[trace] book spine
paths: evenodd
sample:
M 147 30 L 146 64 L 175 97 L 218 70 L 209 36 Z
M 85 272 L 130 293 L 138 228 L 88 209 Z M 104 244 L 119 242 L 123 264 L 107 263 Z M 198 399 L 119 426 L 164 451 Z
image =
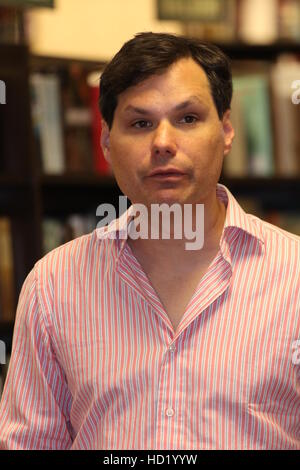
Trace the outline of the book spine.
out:
M 0 220 L 0 288 L 0 305 L 1 321 L 8 322 L 13 321 L 15 314 L 15 292 L 13 254 L 11 225 L 9 217 L 1 217 Z
M 111 174 L 111 169 L 109 163 L 105 159 L 101 146 L 100 142 L 101 134 L 101 116 L 98 105 L 99 101 L 99 86 L 91 85 L 90 86 L 91 105 L 92 115 L 92 132 L 93 150 L 93 154 L 94 168 L 96 172 L 103 175 L 107 175 Z
M 49 75 L 33 74 L 30 79 L 33 89 L 33 93 L 35 97 L 35 101 L 33 105 L 33 111 L 36 133 L 39 137 L 41 150 L 41 155 L 43 170 L 46 174 L 62 174 L 65 170 L 65 162 L 61 111 L 60 100 L 59 79 L 54 75 Z

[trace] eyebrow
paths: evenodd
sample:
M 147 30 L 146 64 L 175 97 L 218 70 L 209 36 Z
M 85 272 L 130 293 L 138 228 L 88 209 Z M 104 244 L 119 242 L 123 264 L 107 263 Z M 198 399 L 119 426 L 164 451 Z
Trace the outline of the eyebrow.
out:
M 182 110 L 189 106 L 190 105 L 195 104 L 199 104 L 204 107 L 206 107 L 206 105 L 199 97 L 195 95 L 190 97 L 186 100 L 174 106 L 172 110 Z M 124 110 L 125 113 L 134 112 L 138 114 L 150 114 L 151 110 L 134 106 L 132 105 L 128 105 Z

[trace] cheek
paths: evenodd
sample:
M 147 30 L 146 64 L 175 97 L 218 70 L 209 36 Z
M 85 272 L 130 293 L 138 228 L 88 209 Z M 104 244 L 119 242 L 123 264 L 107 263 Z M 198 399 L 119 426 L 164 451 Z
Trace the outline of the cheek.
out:
M 121 142 L 116 143 L 112 142 L 111 143 L 110 152 L 113 169 L 116 172 L 121 171 L 126 168 L 127 168 L 128 171 L 130 168 L 129 162 L 130 154 L 128 147 Z
M 222 164 L 224 153 L 224 138 L 222 130 L 218 127 L 215 131 L 210 134 L 207 141 L 207 146 L 209 154 L 215 164 L 218 168 L 220 164 Z
M 223 137 L 221 133 L 212 132 L 208 130 L 195 140 L 192 146 L 194 153 L 198 154 L 202 159 L 206 161 L 211 162 L 213 156 L 217 158 L 221 155 L 223 155 L 223 148 L 224 144 Z M 191 140 L 186 141 L 186 146 L 187 152 L 191 147 Z
M 141 140 L 130 138 L 120 138 L 113 142 L 112 141 L 110 150 L 113 169 L 117 172 L 124 173 L 129 177 L 134 178 L 143 173 L 145 167 L 147 168 L 150 153 L 149 148 L 149 144 L 146 139 Z
M 136 177 L 137 163 L 138 158 L 132 150 L 135 147 L 129 146 L 123 142 L 118 142 L 117 144 L 113 143 L 111 145 L 110 152 L 111 156 L 112 170 L 117 183 L 122 192 L 130 198 L 135 192 L 135 188 L 137 187 Z
M 223 160 L 224 148 L 224 144 L 223 137 L 221 132 L 214 132 L 208 131 L 198 140 L 197 144 L 194 148 L 194 168 L 198 178 L 203 178 L 203 175 L 209 182 L 212 178 L 214 181 L 218 179 L 222 168 Z
M 215 149 L 216 148 L 220 147 L 224 141 L 224 139 L 223 130 L 221 124 L 220 125 L 219 122 L 214 125 L 209 127 L 207 130 L 206 137 L 207 143 L 210 147 Z

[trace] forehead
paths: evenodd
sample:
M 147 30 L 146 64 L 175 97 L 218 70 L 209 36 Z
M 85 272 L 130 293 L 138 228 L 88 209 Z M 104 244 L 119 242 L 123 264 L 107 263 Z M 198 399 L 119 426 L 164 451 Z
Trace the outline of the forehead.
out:
M 198 96 L 201 100 L 207 102 L 207 104 L 212 103 L 212 97 L 208 78 L 203 68 L 191 58 L 183 58 L 173 64 L 162 73 L 153 75 L 134 86 L 130 87 L 118 96 L 118 111 L 123 112 L 128 105 L 142 105 L 146 99 L 154 103 L 164 101 L 172 103 L 183 100 L 188 95 Z

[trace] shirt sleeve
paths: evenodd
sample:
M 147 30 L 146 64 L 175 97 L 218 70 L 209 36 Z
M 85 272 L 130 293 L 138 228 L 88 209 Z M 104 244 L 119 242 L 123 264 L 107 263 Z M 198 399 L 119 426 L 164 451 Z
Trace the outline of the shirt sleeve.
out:
M 71 403 L 71 395 L 68 389 L 64 373 L 55 355 L 50 336 L 38 301 L 36 272 L 35 267 L 27 277 L 23 285 L 20 295 L 17 309 L 12 348 L 12 352 L 7 376 L 0 405 L 0 449 L 48 449 L 54 450 L 70 449 L 72 442 L 68 415 Z

